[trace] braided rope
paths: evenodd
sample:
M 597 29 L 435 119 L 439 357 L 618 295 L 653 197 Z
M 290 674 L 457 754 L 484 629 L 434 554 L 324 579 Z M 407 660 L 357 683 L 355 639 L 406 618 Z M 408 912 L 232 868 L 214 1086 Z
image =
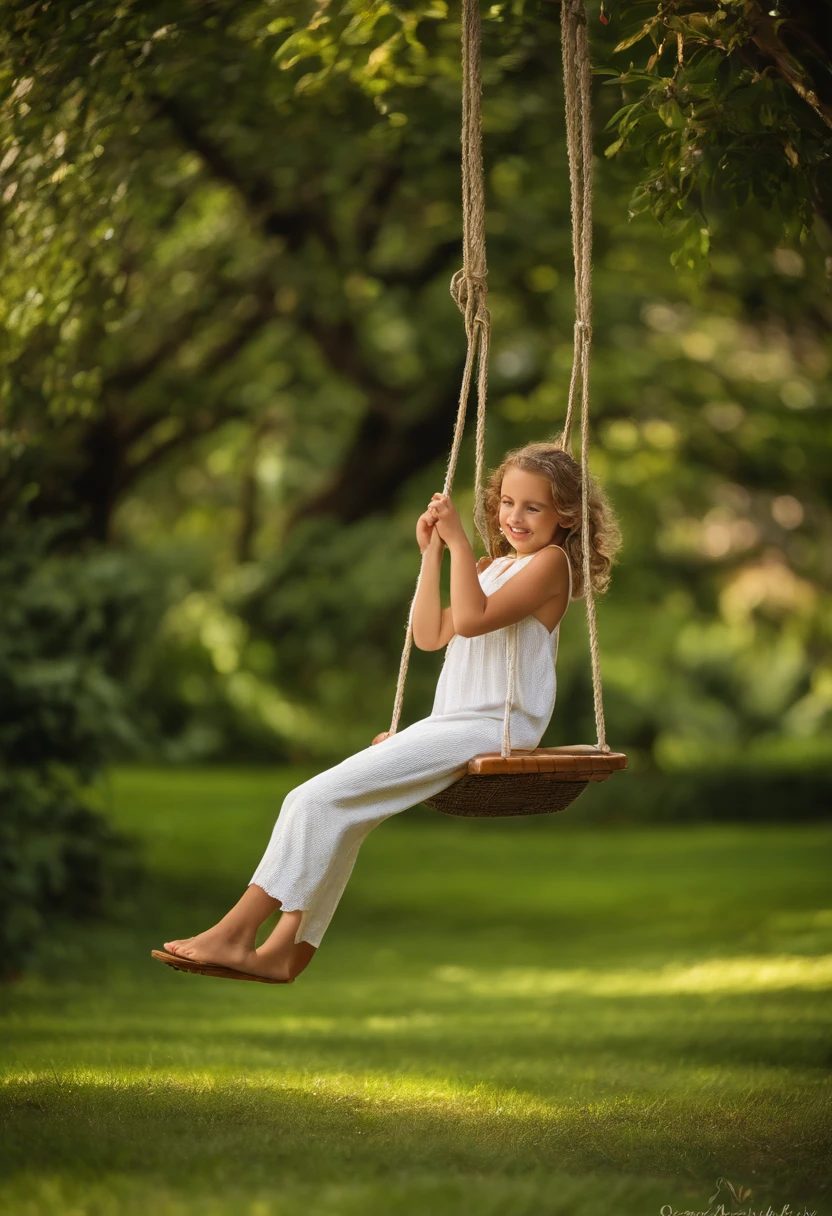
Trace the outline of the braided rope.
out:
M 606 739 L 595 604 L 591 580 L 589 521 L 589 380 L 592 331 L 592 164 L 591 71 L 585 10 L 582 0 L 562 0 L 562 48 L 576 310 L 573 340 L 573 361 L 562 440 L 564 450 L 570 451 L 575 402 L 580 384 L 581 418 L 582 516 L 583 580 L 589 635 L 598 749 L 610 752 Z M 450 291 L 464 317 L 467 349 L 453 438 L 442 492 L 450 495 L 458 461 L 475 362 L 477 369 L 477 415 L 474 499 L 474 523 L 487 551 L 492 556 L 484 510 L 484 472 L 485 426 L 490 340 L 490 315 L 486 306 L 487 278 L 481 112 L 481 23 L 477 0 L 462 0 L 462 131 L 463 266 L 452 278 Z M 510 716 L 514 693 L 518 627 L 516 623 L 506 632 L 507 684 L 501 756 L 511 755 Z M 425 550 L 411 603 L 389 735 L 397 731 L 412 643 L 412 617 L 424 568 Z
M 561 37 L 565 99 L 566 131 L 571 200 L 571 216 L 575 282 L 576 315 L 573 343 L 573 362 L 563 434 L 563 450 L 570 451 L 575 398 L 580 384 L 581 420 L 582 520 L 583 581 L 589 637 L 598 750 L 610 752 L 606 739 L 595 599 L 591 580 L 589 518 L 589 387 L 592 332 L 592 200 L 593 188 L 591 72 L 586 16 L 582 0 L 561 0 Z
M 518 623 L 516 622 L 508 627 L 506 635 L 507 665 L 507 689 L 504 712 L 503 733 L 501 747 L 501 756 L 505 758 L 511 755 L 510 723 L 511 711 L 513 701 L 517 651 Z
M 461 148 L 463 231 L 463 267 L 452 276 L 450 292 L 464 318 L 467 349 L 453 438 L 442 493 L 451 494 L 459 456 L 475 362 L 477 369 L 477 409 L 474 522 L 486 548 L 490 552 L 483 502 L 485 427 L 490 341 L 490 314 L 486 306 L 488 287 L 485 230 L 485 194 L 482 153 L 481 92 L 481 23 L 477 0 L 462 0 L 462 105 Z M 424 567 L 427 549 L 423 554 L 414 594 L 409 607 L 407 629 L 400 665 L 389 735 L 395 734 L 400 719 L 405 683 L 412 646 L 412 618 Z

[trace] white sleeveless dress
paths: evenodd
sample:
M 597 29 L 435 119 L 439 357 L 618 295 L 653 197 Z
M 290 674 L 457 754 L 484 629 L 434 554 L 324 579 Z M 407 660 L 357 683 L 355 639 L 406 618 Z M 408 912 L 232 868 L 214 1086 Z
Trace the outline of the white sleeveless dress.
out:
M 556 662 L 560 624 L 551 632 L 532 615 L 514 624 L 470 639 L 455 634 L 448 644 L 430 716 L 357 753 L 291 790 L 284 800 L 265 853 L 250 880 L 280 902 L 282 910 L 304 912 L 294 941 L 319 946 L 354 866 L 361 844 L 372 829 L 394 814 L 404 811 L 452 784 L 464 774 L 471 757 L 501 749 L 507 688 L 507 648 L 510 631 L 515 629 L 517 642 L 510 726 L 512 752 L 535 749 L 549 723 L 556 701 Z M 478 575 L 483 591 L 490 596 L 534 555 L 519 558 L 499 557 Z M 569 601 L 572 597 L 572 571 L 569 567 Z

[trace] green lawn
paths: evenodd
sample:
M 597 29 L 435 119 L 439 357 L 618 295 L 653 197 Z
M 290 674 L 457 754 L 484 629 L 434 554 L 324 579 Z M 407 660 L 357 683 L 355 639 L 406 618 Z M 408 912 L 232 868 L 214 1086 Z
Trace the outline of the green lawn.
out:
M 294 1216 L 301 1213 L 388 1216 L 623 1216 L 706 1208 L 720 1178 L 725 1208 L 830 1213 L 830 987 L 832 983 L 832 900 L 827 873 L 832 826 L 613 828 L 581 822 L 581 802 L 558 818 L 502 823 L 458 821 L 420 811 L 394 818 L 371 835 L 317 957 L 292 987 L 222 982 L 174 972 L 150 959 L 150 948 L 207 926 L 244 888 L 264 848 L 283 795 L 306 771 L 121 771 L 112 776 L 113 815 L 142 839 L 153 877 L 126 923 L 59 935 L 46 971 L 5 989 L 0 1039 L 4 1073 L 0 1211 L 18 1216 Z M 733 1203 L 726 1182 L 753 1194 Z

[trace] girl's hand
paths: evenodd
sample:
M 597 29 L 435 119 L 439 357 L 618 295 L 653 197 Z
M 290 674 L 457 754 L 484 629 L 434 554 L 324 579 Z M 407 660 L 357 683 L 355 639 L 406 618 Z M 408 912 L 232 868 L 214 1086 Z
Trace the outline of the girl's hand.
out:
M 440 550 L 444 548 L 444 543 L 435 526 L 436 522 L 434 515 L 427 509 L 417 520 L 416 532 L 417 540 L 420 549 L 423 554 L 431 546 Z
M 468 541 L 458 513 L 448 494 L 436 493 L 428 507 L 428 514 L 434 518 L 434 529 L 449 547 L 458 541 Z

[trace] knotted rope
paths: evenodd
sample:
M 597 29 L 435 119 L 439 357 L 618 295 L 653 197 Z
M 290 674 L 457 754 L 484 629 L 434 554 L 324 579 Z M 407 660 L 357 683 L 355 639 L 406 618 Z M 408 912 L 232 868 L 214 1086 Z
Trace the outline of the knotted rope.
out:
M 589 501 L 589 380 L 592 333 L 592 204 L 593 188 L 591 70 L 586 17 L 583 0 L 561 0 L 561 38 L 565 101 L 565 121 L 570 183 L 571 214 L 576 310 L 573 345 L 573 363 L 562 439 L 564 450 L 571 451 L 571 433 L 576 393 L 580 384 L 581 419 L 582 520 L 583 583 L 589 636 L 598 750 L 610 751 L 606 738 L 595 603 L 590 570 Z
M 589 363 L 591 343 L 592 153 L 590 62 L 583 0 L 562 0 L 562 41 L 576 302 L 573 361 L 563 439 L 563 448 L 569 452 L 575 397 L 580 383 L 581 397 L 582 532 L 584 587 L 590 641 L 596 726 L 599 750 L 611 751 L 606 743 L 595 605 L 590 576 L 588 491 L 589 399 Z M 453 438 L 442 492 L 450 496 L 462 441 L 469 394 L 475 365 L 477 370 L 477 413 L 474 500 L 474 523 L 486 549 L 493 558 L 483 503 L 485 425 L 490 339 L 490 314 L 487 308 L 487 273 L 481 111 L 481 23 L 477 0 L 462 0 L 462 132 L 463 267 L 451 279 L 451 293 L 464 317 L 467 349 Z M 402 707 L 404 688 L 412 645 L 412 617 L 425 565 L 425 550 L 410 607 L 389 735 L 396 733 Z M 501 756 L 511 755 L 510 726 L 517 652 L 517 623 L 507 629 L 507 688 Z
M 461 145 L 463 228 L 463 267 L 452 276 L 450 291 L 464 318 L 467 348 L 453 438 L 442 492 L 451 495 L 463 435 L 469 395 L 475 364 L 477 371 L 477 403 L 474 522 L 487 551 L 491 552 L 482 500 L 485 446 L 485 426 L 490 340 L 490 314 L 486 306 L 487 288 L 487 270 L 485 228 L 485 196 L 482 151 L 481 95 L 481 23 L 477 0 L 462 0 L 462 110 Z M 412 618 L 428 550 L 423 554 L 414 594 L 409 608 L 407 629 L 401 660 L 389 735 L 396 732 L 401 712 L 406 677 L 412 645 Z

